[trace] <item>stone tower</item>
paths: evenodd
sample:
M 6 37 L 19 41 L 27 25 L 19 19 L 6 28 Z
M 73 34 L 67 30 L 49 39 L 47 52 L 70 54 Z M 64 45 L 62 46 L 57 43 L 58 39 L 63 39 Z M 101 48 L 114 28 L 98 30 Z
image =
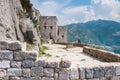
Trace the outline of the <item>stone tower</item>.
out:
M 47 42 L 51 39 L 54 39 L 52 40 L 56 42 L 57 38 L 57 33 L 58 29 L 57 24 L 57 17 L 55 16 L 40 16 L 40 24 L 39 22 L 40 26 L 40 30 L 41 36 L 44 40 L 46 42 Z
M 58 26 L 58 37 L 57 42 L 60 42 L 65 43 L 63 42 L 67 43 L 67 27 L 65 26 Z

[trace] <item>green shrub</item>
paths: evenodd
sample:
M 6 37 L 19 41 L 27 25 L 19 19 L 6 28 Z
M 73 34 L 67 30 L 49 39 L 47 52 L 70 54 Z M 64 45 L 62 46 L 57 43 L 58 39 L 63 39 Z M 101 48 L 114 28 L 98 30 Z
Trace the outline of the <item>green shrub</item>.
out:
M 48 50 L 49 48 L 46 46 L 42 46 L 43 51 L 44 50 Z
M 55 57 L 60 58 L 58 57 L 61 57 L 56 55 Z
M 39 57 L 43 56 L 44 55 L 47 57 L 51 57 L 52 55 L 48 53 L 47 54 L 44 50 L 40 50 L 38 56 Z
M 38 56 L 39 57 L 40 57 L 46 54 L 44 50 L 40 50 Z
M 79 61 L 86 61 L 86 59 L 82 59 Z
M 61 48 L 67 51 L 69 50 L 65 47 L 63 48 Z
M 43 38 L 40 38 L 40 39 L 41 44 L 45 43 L 44 42 Z
M 52 55 L 48 53 L 44 55 L 47 57 L 51 57 Z
M 32 3 L 31 5 L 30 0 L 20 0 L 22 6 L 24 10 L 27 10 L 25 11 L 29 13 L 32 12 Z

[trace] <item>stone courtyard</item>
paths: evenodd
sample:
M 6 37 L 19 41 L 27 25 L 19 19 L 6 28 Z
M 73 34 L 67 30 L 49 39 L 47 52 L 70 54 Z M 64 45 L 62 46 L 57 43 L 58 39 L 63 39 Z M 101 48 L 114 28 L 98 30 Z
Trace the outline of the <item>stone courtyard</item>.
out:
M 41 58 L 49 61 L 52 60 L 56 61 L 60 61 L 61 59 L 66 60 L 72 61 L 71 62 L 71 66 L 72 68 L 79 67 L 88 67 L 103 66 L 104 65 L 105 66 L 113 64 L 114 65 L 120 65 L 120 63 L 118 62 L 112 62 L 108 63 L 110 62 L 105 62 L 101 61 L 98 59 L 90 56 L 84 53 L 83 52 L 83 48 L 81 47 L 68 48 L 67 49 L 65 45 L 53 44 L 45 44 L 43 45 L 49 47 L 47 48 L 49 49 L 44 52 L 48 53 L 52 55 L 51 57 L 46 57 L 44 56 Z

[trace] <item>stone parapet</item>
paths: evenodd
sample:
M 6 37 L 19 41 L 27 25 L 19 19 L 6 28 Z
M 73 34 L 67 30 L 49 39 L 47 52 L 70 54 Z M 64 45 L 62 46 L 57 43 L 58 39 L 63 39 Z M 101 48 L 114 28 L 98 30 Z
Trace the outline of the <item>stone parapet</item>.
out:
M 109 65 L 105 66 L 104 64 L 104 66 L 88 67 L 81 67 L 71 68 L 71 62 L 67 60 L 55 61 L 47 61 L 40 59 L 42 58 L 37 59 L 37 53 L 32 51 L 33 52 L 23 51 L 22 50 L 20 46 L 22 46 L 21 45 L 17 43 L 12 42 L 11 48 L 6 47 L 3 45 L 2 47 L 4 46 L 4 47 L 5 48 L 1 48 L 0 53 L 0 80 L 120 80 L 120 65 L 118 66 L 112 65 L 112 64 L 108 66 Z M 9 45 L 9 43 L 6 44 Z
M 93 48 L 86 46 L 84 47 L 83 48 L 83 52 L 94 57 L 103 61 L 110 62 L 120 62 L 120 55 L 118 54 L 113 53 L 115 52 L 111 52 L 99 49 Z

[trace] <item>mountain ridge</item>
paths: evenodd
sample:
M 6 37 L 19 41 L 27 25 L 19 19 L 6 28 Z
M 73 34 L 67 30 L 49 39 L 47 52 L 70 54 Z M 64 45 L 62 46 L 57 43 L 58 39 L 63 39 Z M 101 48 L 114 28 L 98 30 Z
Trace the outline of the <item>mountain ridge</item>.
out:
M 105 46 L 109 46 L 113 48 L 115 46 L 120 46 L 120 23 L 115 21 L 109 20 L 104 20 L 98 19 L 100 20 L 89 21 L 85 23 L 78 23 L 66 25 L 68 26 L 68 38 L 69 42 L 76 41 L 74 40 L 80 39 L 81 41 L 81 42 L 89 44 L 101 45 Z M 71 39 L 71 34 L 74 33 L 74 35 Z M 76 35 L 77 37 L 77 38 L 75 37 Z

